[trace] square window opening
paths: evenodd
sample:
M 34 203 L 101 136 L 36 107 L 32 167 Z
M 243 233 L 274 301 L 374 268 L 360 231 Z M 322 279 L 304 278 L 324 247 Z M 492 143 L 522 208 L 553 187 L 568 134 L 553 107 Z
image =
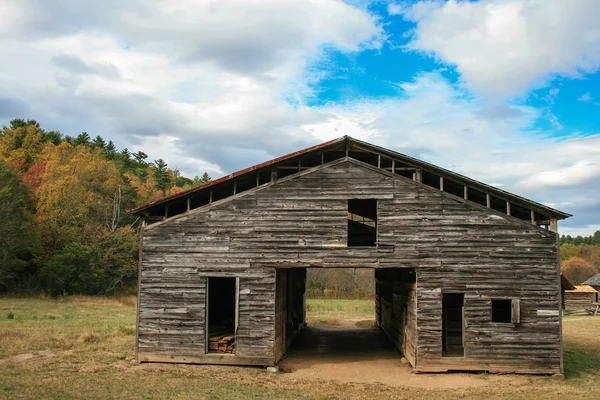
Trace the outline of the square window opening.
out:
M 503 323 L 512 323 L 512 301 L 509 299 L 497 299 L 492 301 L 492 322 Z
M 350 247 L 373 247 L 377 245 L 377 199 L 350 199 L 348 202 L 348 240 L 347 245 Z

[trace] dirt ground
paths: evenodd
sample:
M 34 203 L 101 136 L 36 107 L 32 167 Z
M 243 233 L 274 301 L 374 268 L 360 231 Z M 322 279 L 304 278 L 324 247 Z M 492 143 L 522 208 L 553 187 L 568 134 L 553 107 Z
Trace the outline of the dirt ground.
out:
M 515 377 L 499 375 L 458 373 L 432 374 L 413 374 L 411 368 L 389 341 L 383 332 L 373 327 L 373 320 L 350 319 L 335 327 L 307 327 L 299 336 L 296 341 L 290 348 L 288 354 L 279 364 L 285 379 L 296 380 L 328 380 L 346 383 L 375 384 L 379 383 L 394 387 L 410 387 L 428 389 L 452 389 L 481 387 L 500 382 L 522 383 L 515 381 Z M 522 384 L 527 382 L 523 377 Z

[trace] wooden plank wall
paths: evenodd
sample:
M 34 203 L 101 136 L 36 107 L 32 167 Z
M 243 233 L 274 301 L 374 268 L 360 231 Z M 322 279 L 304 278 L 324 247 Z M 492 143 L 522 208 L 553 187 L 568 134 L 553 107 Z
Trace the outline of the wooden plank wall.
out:
M 407 282 L 402 279 L 403 272 L 396 269 L 376 270 L 376 303 L 380 305 L 381 314 L 378 314 L 378 324 L 395 346 L 413 366 L 416 366 L 416 351 L 417 339 L 416 335 L 417 323 L 417 317 L 416 284 L 413 282 Z
M 585 309 L 591 307 L 592 303 L 596 302 L 597 293 L 589 292 L 574 292 L 566 291 L 564 295 L 565 296 L 564 301 L 566 310 L 572 310 Z
M 165 321 L 200 321 L 194 328 L 195 337 L 202 336 L 203 294 L 193 292 L 187 300 L 178 300 L 179 290 L 198 289 L 202 275 L 221 274 L 240 277 L 240 311 L 244 307 L 246 317 L 240 318 L 238 352 L 252 359 L 269 358 L 273 363 L 275 336 L 275 268 L 322 266 L 327 267 L 417 268 L 417 365 L 430 359 L 428 366 L 449 362 L 441 359 L 441 291 L 450 287 L 464 291 L 469 306 L 468 357 L 476 357 L 484 368 L 487 361 L 502 360 L 515 369 L 530 368 L 531 360 L 543 371 L 556 371 L 557 354 L 560 350 L 558 316 L 547 313 L 558 309 L 559 296 L 556 234 L 537 227 L 397 176 L 393 177 L 365 164 L 352 160 L 325 166 L 319 170 L 254 190 L 147 227 L 143 237 L 140 326 L 154 321 L 153 329 L 140 332 L 140 352 L 159 351 L 163 353 L 202 353 L 202 345 L 192 344 L 189 337 L 167 349 L 156 345 L 167 339 Z M 378 248 L 346 248 L 347 200 L 353 198 L 378 198 Z M 497 326 L 489 322 L 491 297 L 515 296 L 521 299 L 522 323 L 516 327 Z M 148 289 L 165 292 L 159 300 L 149 297 Z M 542 346 L 529 346 L 533 341 L 541 338 Z M 177 286 L 170 289 L 172 276 L 176 276 Z M 182 325 L 174 331 L 187 329 Z

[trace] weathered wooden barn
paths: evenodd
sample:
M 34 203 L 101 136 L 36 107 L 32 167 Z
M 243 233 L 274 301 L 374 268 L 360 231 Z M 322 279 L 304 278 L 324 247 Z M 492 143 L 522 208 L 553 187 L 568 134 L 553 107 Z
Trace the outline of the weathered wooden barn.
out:
M 557 230 L 557 221 L 571 215 L 404 155 L 345 136 L 238 172 L 193 189 L 132 209 L 144 220 L 141 238 L 136 355 L 139 361 L 270 366 L 276 364 L 305 323 L 305 268 L 373 268 L 376 272 L 376 322 L 417 371 L 477 370 L 496 372 L 562 374 L 561 304 Z

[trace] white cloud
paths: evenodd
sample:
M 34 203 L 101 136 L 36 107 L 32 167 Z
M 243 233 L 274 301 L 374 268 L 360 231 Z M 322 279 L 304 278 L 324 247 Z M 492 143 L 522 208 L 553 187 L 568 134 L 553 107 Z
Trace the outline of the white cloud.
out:
M 443 62 L 454 65 L 472 90 L 489 97 L 504 98 L 524 95 L 531 87 L 543 85 L 554 76 L 578 77 L 582 73 L 597 71 L 600 64 L 600 25 L 597 20 L 600 13 L 600 3 L 596 0 L 484 0 L 476 2 L 449 0 L 448 2 L 434 1 L 422 1 L 410 7 L 394 8 L 390 10 L 402 14 L 405 18 L 416 22 L 417 26 L 411 41 L 407 47 L 412 50 L 430 53 Z
M 127 2 L 108 0 L 101 4 L 69 0 L 56 0 L 51 6 L 44 0 L 11 1 L 0 0 L 1 5 L 9 4 L 14 23 L 0 31 L 0 44 L 14 62 L 0 64 L 1 104 L 10 110 L 24 110 L 48 127 L 77 135 L 71 129 L 86 129 L 92 134 L 113 135 L 116 142 L 133 150 L 155 145 L 153 137 L 170 137 L 179 139 L 164 142 L 175 163 L 185 154 L 212 165 L 218 163 L 223 170 L 236 169 L 312 143 L 313 137 L 302 125 L 326 121 L 330 115 L 303 105 L 303 99 L 311 95 L 310 85 L 315 79 L 309 68 L 328 47 L 347 52 L 379 48 L 386 36 L 378 19 L 363 8 L 354 7 L 337 0 L 225 0 L 217 2 L 206 0 L 131 0 Z M 193 174 L 199 171 L 181 168 L 184 173 Z M 196 164 L 185 162 L 189 168 Z
M 588 92 L 587 92 L 581 96 L 577 99 L 578 101 L 587 102 L 591 102 L 593 99 L 592 95 Z
M 543 188 L 576 186 L 600 179 L 600 163 L 592 160 L 580 160 L 561 168 L 543 171 L 538 173 L 519 182 L 520 185 L 536 188 Z M 600 156 L 600 149 L 596 148 L 596 151 L 591 154 L 588 151 L 588 156 Z M 581 157 L 583 155 L 578 152 L 577 156 Z

